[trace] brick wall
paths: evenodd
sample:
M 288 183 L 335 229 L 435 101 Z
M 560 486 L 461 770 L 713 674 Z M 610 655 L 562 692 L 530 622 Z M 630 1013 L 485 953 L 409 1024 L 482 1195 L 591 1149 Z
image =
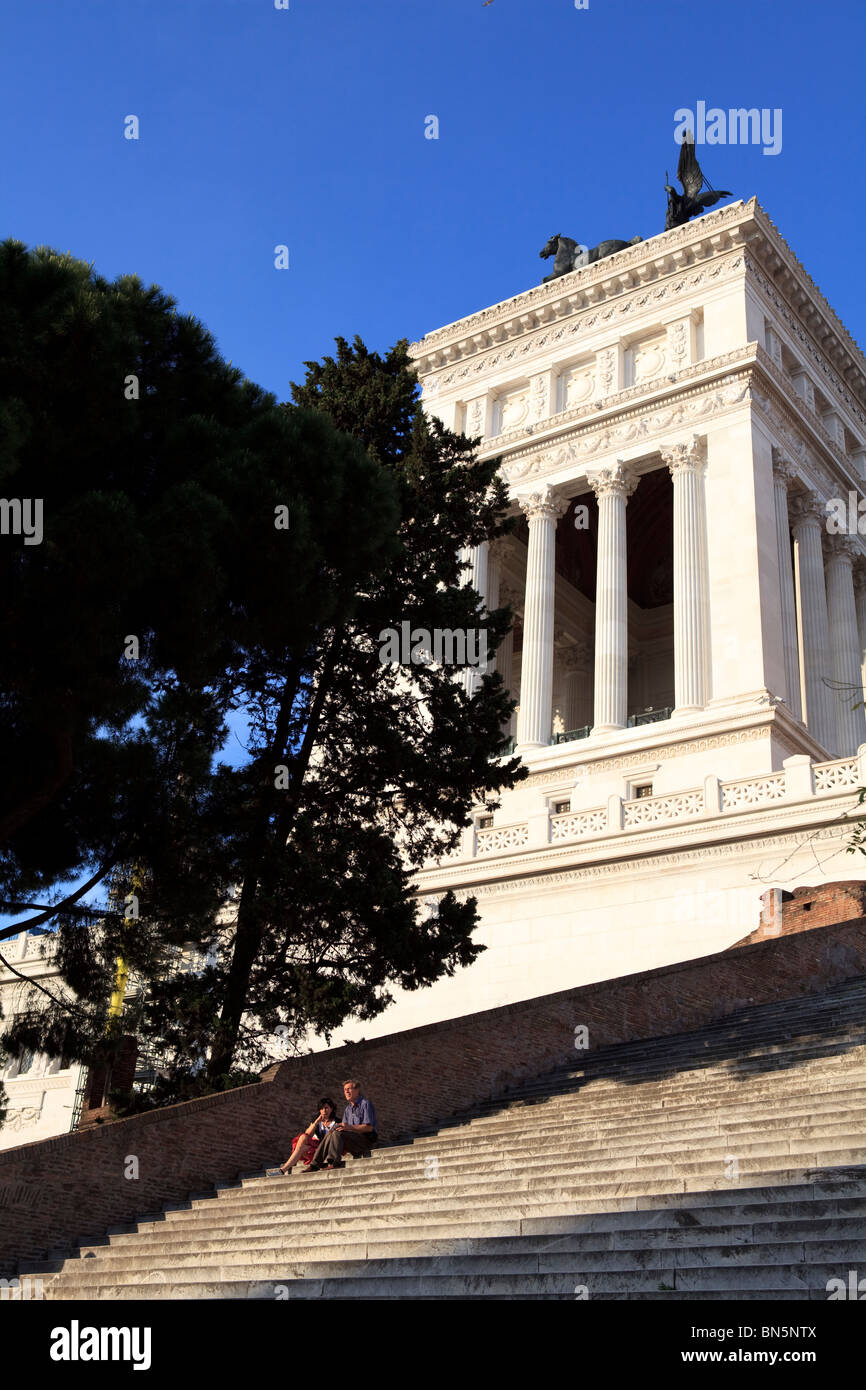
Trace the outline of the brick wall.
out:
M 832 924 L 853 920 L 866 914 L 866 882 L 855 880 L 837 882 L 811 887 L 799 887 L 791 893 L 769 890 L 762 895 L 761 919 L 758 928 L 728 949 L 733 949 L 774 937 L 791 935 Z
M 853 921 L 522 1002 L 277 1064 L 264 1073 L 260 1083 L 88 1130 L 0 1152 L 0 1273 L 12 1274 L 17 1260 L 42 1255 L 58 1246 L 96 1235 L 245 1171 L 276 1163 L 287 1155 L 289 1138 L 311 1119 L 319 1095 L 340 1096 L 341 1081 L 356 1076 L 377 1105 L 381 1135 L 388 1140 L 488 1098 L 506 1094 L 511 1084 L 574 1060 L 574 1027 L 587 1025 L 591 1048 L 695 1029 L 745 1006 L 817 992 L 866 972 L 866 916 Z

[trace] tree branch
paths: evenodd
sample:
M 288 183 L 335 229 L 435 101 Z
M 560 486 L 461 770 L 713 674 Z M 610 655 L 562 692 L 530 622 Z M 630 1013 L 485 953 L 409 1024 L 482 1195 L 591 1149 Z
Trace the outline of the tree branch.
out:
M 42 911 L 39 915 L 24 922 L 0 929 L 0 941 L 17 935 L 21 932 L 37 927 L 54 916 L 71 908 L 79 899 L 102 879 L 118 861 L 120 856 L 116 856 L 73 894 L 59 903 Z M 1 908 L 13 908 L 14 904 L 0 903 Z M 36 906 L 34 903 L 25 906 Z
M 81 1014 L 88 1017 L 86 1010 L 75 1004 L 59 999 L 32 977 L 25 974 L 18 970 L 0 953 L 0 962 L 13 974 L 29 985 L 40 991 L 66 1012 Z

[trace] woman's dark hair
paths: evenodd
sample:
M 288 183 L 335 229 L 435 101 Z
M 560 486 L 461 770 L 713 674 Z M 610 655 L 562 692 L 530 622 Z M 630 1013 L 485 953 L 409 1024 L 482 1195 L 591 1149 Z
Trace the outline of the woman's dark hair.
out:
M 333 1116 L 337 1116 L 337 1108 L 334 1102 L 328 1098 L 322 1098 L 316 1103 L 319 1110 L 325 1106 L 329 1106 Z

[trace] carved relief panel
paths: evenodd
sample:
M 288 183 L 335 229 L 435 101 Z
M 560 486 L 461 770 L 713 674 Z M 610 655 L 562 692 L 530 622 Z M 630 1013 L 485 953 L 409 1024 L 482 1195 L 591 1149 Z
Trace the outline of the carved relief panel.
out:
M 531 423 L 531 404 L 532 394 L 529 385 L 522 385 L 502 392 L 496 398 L 493 415 L 493 433 L 498 435 Z
M 596 362 L 593 358 L 566 368 L 561 373 L 559 379 L 559 398 L 558 407 L 560 411 L 566 411 L 581 405 L 592 399 L 596 389 Z
M 631 343 L 626 351 L 626 385 L 640 385 L 658 377 L 668 370 L 668 337 L 666 331 L 658 331 Z

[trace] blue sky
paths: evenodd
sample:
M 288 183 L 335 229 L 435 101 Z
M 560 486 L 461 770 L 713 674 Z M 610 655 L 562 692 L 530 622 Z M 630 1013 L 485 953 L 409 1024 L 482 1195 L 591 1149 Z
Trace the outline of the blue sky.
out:
M 674 111 L 704 101 L 708 106 L 782 108 L 782 152 L 765 156 L 760 146 L 708 146 L 697 152 L 713 186 L 759 199 L 858 341 L 866 343 L 866 290 L 854 265 L 863 244 L 862 116 L 866 7 L 861 0 L 732 0 L 713 6 L 676 0 L 593 0 L 581 11 L 569 0 L 292 0 L 286 12 L 263 0 L 5 0 L 0 24 L 0 134 L 3 151 L 0 234 L 70 250 L 110 277 L 129 271 L 160 284 L 212 329 L 225 356 L 283 399 L 304 361 L 330 351 L 334 336 L 359 334 L 374 348 L 413 337 L 529 287 L 546 272 L 537 251 L 557 231 L 583 242 L 654 235 L 664 227 L 664 168 L 675 168 Z M 289 246 L 290 269 L 274 269 L 274 245 Z M 140 140 L 123 139 L 124 117 L 140 119 Z M 423 138 L 428 115 L 439 118 L 439 140 Z
M 761 202 L 857 340 L 866 344 L 866 292 L 859 264 L 866 218 L 861 148 L 866 6 L 862 0 L 732 0 L 713 5 L 677 0 L 593 0 L 581 11 L 569 0 L 290 0 L 289 10 L 275 10 L 273 0 L 5 0 L 0 18 L 0 235 L 72 251 L 110 278 L 130 271 L 159 284 L 211 328 L 224 355 L 283 400 L 305 361 L 331 351 L 335 335 L 360 335 L 375 349 L 422 333 L 537 284 L 548 269 L 537 253 L 554 232 L 585 242 L 656 235 L 665 223 L 664 172 L 676 167 L 675 110 L 697 106 L 782 108 L 782 149 L 772 156 L 757 146 L 717 145 L 697 151 L 712 185 Z M 290 269 L 274 269 L 274 246 L 289 246 Z M 129 114 L 141 122 L 138 141 L 123 138 Z M 425 121 L 434 114 L 440 138 L 425 139 Z M 244 757 L 231 739 L 227 759 Z

